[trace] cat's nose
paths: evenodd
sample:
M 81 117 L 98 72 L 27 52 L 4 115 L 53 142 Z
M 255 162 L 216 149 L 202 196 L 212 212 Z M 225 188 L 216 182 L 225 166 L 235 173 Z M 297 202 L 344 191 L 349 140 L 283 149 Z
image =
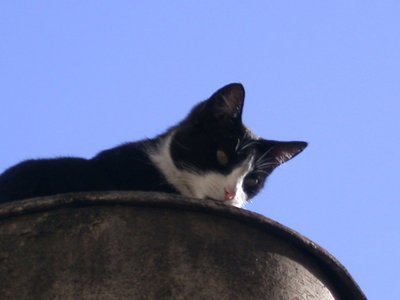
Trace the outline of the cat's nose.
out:
M 224 197 L 226 201 L 229 200 L 229 201 L 234 199 L 236 195 L 236 189 L 232 188 L 225 188 L 225 195 Z

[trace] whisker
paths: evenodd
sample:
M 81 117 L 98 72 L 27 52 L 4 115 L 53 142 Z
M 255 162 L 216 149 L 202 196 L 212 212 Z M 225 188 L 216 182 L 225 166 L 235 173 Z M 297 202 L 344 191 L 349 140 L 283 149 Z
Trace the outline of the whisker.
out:
M 261 168 L 275 166 L 278 164 L 275 162 L 263 162 L 265 163 L 260 163 L 256 165 L 256 168 Z
M 246 141 L 243 145 L 242 144 L 239 148 L 238 152 L 240 152 L 253 145 L 257 143 L 257 141 L 255 140 L 251 140 L 247 142 Z
M 254 173 L 257 173 L 266 175 L 270 174 L 270 171 L 262 170 L 253 170 Z
M 174 139 L 174 143 L 175 142 L 177 146 L 181 147 L 181 148 L 186 150 L 190 150 L 190 148 L 182 144 L 178 139 Z
M 189 163 L 185 162 L 182 163 L 182 168 L 186 171 L 193 174 L 198 175 L 200 175 L 200 173 L 196 167 Z
M 258 164 L 264 160 L 267 155 L 271 152 L 273 148 L 270 148 L 269 150 L 264 153 L 256 160 L 256 164 Z

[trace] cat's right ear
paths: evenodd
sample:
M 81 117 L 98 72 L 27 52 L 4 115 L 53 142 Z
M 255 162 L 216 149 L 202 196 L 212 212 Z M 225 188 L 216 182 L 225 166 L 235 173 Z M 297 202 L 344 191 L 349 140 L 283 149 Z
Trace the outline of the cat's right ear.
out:
M 239 83 L 232 83 L 225 86 L 218 90 L 212 95 L 208 101 L 208 105 L 212 106 L 212 112 L 216 118 L 222 117 L 226 117 L 241 120 L 241 118 L 244 102 L 245 95 L 245 91 L 243 85 Z

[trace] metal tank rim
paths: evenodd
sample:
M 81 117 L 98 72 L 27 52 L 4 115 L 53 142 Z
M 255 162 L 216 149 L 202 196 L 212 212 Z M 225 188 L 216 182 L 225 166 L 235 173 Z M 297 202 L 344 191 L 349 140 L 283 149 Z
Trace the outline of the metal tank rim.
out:
M 199 212 L 237 220 L 250 226 L 254 226 L 270 233 L 282 239 L 308 254 L 315 259 L 317 263 L 323 266 L 333 283 L 340 289 L 344 289 L 358 293 L 358 299 L 367 299 L 363 292 L 347 270 L 338 260 L 325 249 L 299 233 L 273 220 L 262 215 L 248 210 L 227 205 L 225 203 L 212 200 L 202 200 L 193 198 L 189 198 L 174 194 L 149 192 L 111 191 L 103 192 L 85 192 L 62 194 L 50 196 L 33 198 L 10 202 L 0 204 L 0 221 L 8 218 L 38 213 L 63 208 L 74 208 L 85 206 L 113 206 L 117 205 L 122 206 L 150 207 L 174 209 Z

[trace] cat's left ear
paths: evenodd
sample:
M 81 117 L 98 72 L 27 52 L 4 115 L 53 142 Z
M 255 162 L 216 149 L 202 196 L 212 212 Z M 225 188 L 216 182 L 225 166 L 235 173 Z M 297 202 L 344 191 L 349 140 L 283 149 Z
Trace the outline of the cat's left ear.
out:
M 293 158 L 300 153 L 306 148 L 308 144 L 306 142 L 298 141 L 285 142 L 277 141 L 268 141 L 269 147 L 269 156 L 271 156 L 276 160 L 277 166 L 282 164 Z
M 216 117 L 224 116 L 224 117 L 228 116 L 230 118 L 237 119 L 241 119 L 242 112 L 243 108 L 245 95 L 245 91 L 243 85 L 239 83 L 232 83 L 223 87 L 217 91 L 210 97 L 209 102 L 213 107 L 213 112 Z

